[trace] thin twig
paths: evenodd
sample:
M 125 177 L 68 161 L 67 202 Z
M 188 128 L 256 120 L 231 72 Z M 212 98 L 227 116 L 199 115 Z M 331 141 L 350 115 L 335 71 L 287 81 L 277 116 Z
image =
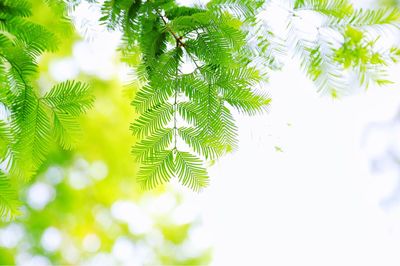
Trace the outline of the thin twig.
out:
M 182 41 L 182 37 L 178 36 L 169 26 L 167 21 L 166 20 L 165 16 L 162 15 L 160 11 L 156 10 L 156 12 L 162 20 L 166 29 L 174 38 L 176 40 L 178 48 L 179 47 L 184 47 L 185 45 L 186 44 Z

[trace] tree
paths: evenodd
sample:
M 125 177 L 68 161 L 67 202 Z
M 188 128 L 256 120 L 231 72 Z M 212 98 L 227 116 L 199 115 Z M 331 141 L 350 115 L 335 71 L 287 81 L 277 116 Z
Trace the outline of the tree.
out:
M 132 103 L 139 115 L 131 125 L 132 133 L 140 139 L 131 150 L 141 165 L 137 179 L 143 188 L 150 189 L 177 177 L 182 184 L 198 191 L 209 183 L 205 163 L 216 160 L 225 154 L 237 149 L 237 128 L 232 111 L 252 115 L 267 111 L 271 100 L 266 92 L 255 88 L 267 81 L 269 71 L 279 69 L 279 54 L 290 53 L 300 58 L 302 68 L 307 76 L 314 81 L 319 91 L 337 98 L 347 94 L 355 87 L 366 88 L 372 83 L 383 85 L 389 82 L 385 76 L 386 67 L 399 59 L 400 51 L 396 46 L 381 47 L 379 38 L 383 33 L 398 31 L 400 12 L 394 8 L 372 10 L 356 9 L 348 0 L 295 0 L 284 3 L 271 0 L 211 0 L 206 5 L 192 6 L 183 6 L 172 0 L 151 1 L 133 0 L 107 0 L 102 5 L 102 17 L 99 21 L 112 30 L 123 31 L 123 41 L 120 48 L 123 60 L 135 70 L 136 78 L 141 85 Z M 79 130 L 76 118 L 92 105 L 93 99 L 86 84 L 76 81 L 70 81 L 55 85 L 52 89 L 43 94 L 34 83 L 37 70 L 36 60 L 43 52 L 56 50 L 56 35 L 49 30 L 30 21 L 31 7 L 28 0 L 0 0 L 0 81 L 3 89 L 0 94 L 0 100 L 8 114 L 0 124 L 0 158 L 6 164 L 0 176 L 0 215 L 4 217 L 16 215 L 17 206 L 15 187 L 35 174 L 47 155 L 49 142 L 53 139 L 66 149 L 72 148 Z M 274 8 L 282 9 L 286 15 L 287 35 L 278 32 L 262 17 Z M 308 25 L 312 34 L 304 34 L 303 25 Z M 63 4 L 57 0 L 47 1 L 55 6 Z M 308 20 L 310 13 L 318 18 L 316 22 Z M 72 8 L 79 1 L 67 1 Z

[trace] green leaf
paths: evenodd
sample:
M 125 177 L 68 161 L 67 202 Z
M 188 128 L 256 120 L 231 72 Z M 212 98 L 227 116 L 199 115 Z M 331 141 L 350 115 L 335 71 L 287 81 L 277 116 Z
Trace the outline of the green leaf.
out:
M 211 0 L 207 5 L 207 7 L 215 12 L 229 12 L 239 18 L 245 20 L 249 20 L 254 18 L 256 14 L 257 9 L 259 9 L 264 4 L 265 0 Z
M 27 17 L 31 15 L 31 6 L 29 2 L 24 0 L 2 0 L 1 4 L 0 5 L 0 14 L 3 15 L 12 16 L 16 16 Z
M 210 142 L 208 138 L 203 138 L 200 131 L 193 128 L 189 128 L 183 127 L 178 130 L 180 136 L 193 150 L 195 152 L 199 154 L 205 158 L 206 160 L 219 158 L 222 154 L 220 150 L 214 145 Z
M 179 180 L 183 185 L 191 188 L 196 191 L 198 191 L 203 188 L 207 186 L 209 182 L 208 177 L 207 171 L 203 166 L 201 160 L 195 156 L 187 152 L 178 151 L 176 154 L 175 163 L 175 167 L 176 174 Z
M 294 8 L 296 11 L 307 10 L 311 10 L 324 15 L 336 18 L 342 19 L 353 14 L 354 10 L 353 5 L 347 0 L 301 0 L 295 2 Z
M 4 160 L 7 154 L 10 147 L 11 139 L 12 141 L 12 136 L 11 131 L 9 127 L 4 121 L 0 120 L 0 161 Z
M 144 113 L 131 125 L 131 129 L 136 136 L 142 137 L 150 135 L 156 131 L 163 128 L 171 119 L 173 114 L 173 107 L 170 103 L 166 103 L 155 107 L 149 110 Z
M 32 91 L 32 88 L 27 88 L 15 101 L 12 107 L 12 128 L 16 135 L 15 143 L 13 145 L 12 149 L 15 155 L 14 160 L 13 169 L 18 175 L 27 179 L 31 177 L 46 158 L 50 136 L 50 123 L 49 118 L 44 108 L 43 104 Z
M 2 220 L 9 220 L 14 218 L 18 215 L 20 214 L 19 207 L 20 207 L 20 203 L 18 200 L 17 193 L 13 187 L 12 186 L 10 181 L 5 174 L 1 171 L 0 172 L 0 216 Z
M 53 125 L 54 135 L 59 144 L 65 149 L 69 150 L 75 147 L 81 133 L 81 129 L 76 117 L 73 116 L 67 113 L 61 112 L 57 110 L 53 110 Z
M 230 111 L 227 107 L 223 106 L 222 106 L 220 110 L 220 117 L 221 125 L 217 130 L 217 134 L 218 138 L 224 149 L 224 152 L 228 153 L 232 151 L 237 149 L 238 145 L 237 134 L 237 127 L 235 123 L 235 120 L 232 115 Z
M 155 187 L 164 183 L 168 182 L 173 175 L 175 171 L 174 166 L 174 158 L 172 150 L 164 150 L 159 152 L 147 160 L 141 167 L 138 173 L 137 180 L 143 189 L 151 189 Z
M 60 112 L 76 117 L 83 113 L 88 109 L 92 107 L 93 103 L 93 96 L 90 94 L 88 85 L 87 84 L 75 81 L 65 81 L 54 86 L 49 92 L 44 95 L 43 100 L 48 106 L 55 109 Z
M 166 150 L 172 141 L 173 137 L 173 129 L 168 128 L 166 129 L 162 129 L 158 130 L 148 137 L 135 144 L 135 145 L 132 149 L 132 153 L 137 156 L 138 160 L 143 162 L 149 159 L 153 158 L 154 155 L 163 150 Z
M 51 111 L 53 119 L 53 124 L 54 135 L 59 144 L 65 149 L 72 149 L 75 145 L 81 132 L 79 124 L 77 119 L 79 115 L 86 112 L 93 104 L 93 97 L 90 93 L 87 85 L 83 83 L 75 81 L 67 81 L 62 83 L 55 85 L 49 92 L 45 94 L 42 100 L 48 107 Z
M 241 89 L 237 89 L 235 90 L 231 90 L 224 93 L 223 98 L 230 105 L 241 112 L 250 115 L 254 115 L 262 113 L 268 109 L 271 99 L 266 95 L 258 95 L 249 90 Z

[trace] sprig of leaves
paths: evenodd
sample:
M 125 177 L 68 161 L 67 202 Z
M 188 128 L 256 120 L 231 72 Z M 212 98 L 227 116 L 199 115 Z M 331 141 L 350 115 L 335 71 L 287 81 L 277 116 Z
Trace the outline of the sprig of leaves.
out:
M 169 181 L 172 177 L 176 177 L 182 184 L 198 191 L 209 184 L 205 161 L 214 160 L 237 148 L 237 128 L 231 111 L 235 109 L 242 113 L 251 115 L 265 111 L 271 99 L 264 93 L 255 93 L 254 86 L 262 80 L 258 71 L 249 65 L 251 49 L 247 44 L 247 33 L 242 28 L 243 23 L 240 19 L 251 18 L 263 1 L 210 1 L 207 6 L 187 7 L 178 6 L 173 0 L 164 1 L 134 1 L 122 8 L 122 1 L 107 1 L 103 8 L 103 21 L 107 21 L 110 28 L 118 27 L 124 30 L 124 43 L 121 49 L 127 55 L 135 42 L 139 47 L 142 54 L 142 63 L 135 68 L 144 86 L 138 92 L 132 104 L 140 114 L 131 127 L 132 132 L 140 139 L 132 149 L 142 166 L 138 174 L 138 181 L 146 190 Z M 133 15 L 127 15 L 132 7 L 136 10 Z M 191 64 L 192 70 L 184 69 Z
M 386 76 L 386 70 L 389 64 L 394 63 L 396 59 L 395 53 L 398 49 L 395 43 L 389 48 L 380 45 L 379 38 L 386 33 L 395 34 L 399 33 L 400 11 L 394 8 L 368 9 L 357 9 L 347 0 L 296 0 L 291 7 L 286 7 L 289 15 L 287 45 L 288 49 L 293 51 L 293 55 L 300 57 L 301 67 L 317 86 L 319 91 L 328 93 L 334 97 L 338 97 L 350 93 L 358 88 L 368 88 L 371 84 L 384 85 L 390 83 Z M 304 34 L 298 23 L 306 24 L 314 29 L 314 33 Z M 307 11 L 320 16 L 321 20 L 310 21 L 307 16 Z
M 132 104 L 140 115 L 130 128 L 139 139 L 133 150 L 143 167 L 139 174 L 139 181 L 145 189 L 168 181 L 175 176 L 184 184 L 196 190 L 205 186 L 204 178 L 197 179 L 190 172 L 203 173 L 199 168 L 193 172 L 190 167 L 202 167 L 206 161 L 216 159 L 237 148 L 237 128 L 231 111 L 235 109 L 243 114 L 252 115 L 264 112 L 268 109 L 270 99 L 266 93 L 257 93 L 254 89 L 266 76 L 265 69 L 279 69 L 276 53 L 282 53 L 284 45 L 268 25 L 257 16 L 259 12 L 274 1 L 212 0 L 206 6 L 182 7 L 172 0 L 156 1 L 110 1 L 104 4 L 102 21 L 111 28 L 121 28 L 124 33 L 124 44 L 120 47 L 126 62 L 137 62 L 137 57 L 132 54 L 142 53 L 140 65 L 133 65 L 144 86 L 138 92 Z M 355 9 L 348 0 L 295 0 L 288 6 L 289 28 L 286 47 L 300 57 L 302 67 L 308 76 L 314 81 L 321 92 L 327 92 L 335 97 L 346 94 L 354 82 L 351 77 L 357 76 L 360 87 L 368 87 L 371 82 L 382 85 L 388 82 L 384 73 L 388 63 L 397 60 L 398 49 L 393 47 L 385 51 L 377 49 L 376 39 L 370 39 L 377 32 L 396 28 L 399 21 L 399 12 L 393 9 L 371 10 Z M 305 23 L 303 17 L 309 11 L 321 16 L 320 24 L 315 25 L 316 39 L 305 37 L 295 25 L 298 20 Z
M 93 100 L 87 85 L 79 82 L 69 81 L 56 85 L 44 96 L 39 95 L 35 82 L 38 74 L 37 58 L 45 52 L 56 50 L 58 41 L 54 34 L 43 26 L 34 23 L 29 20 L 31 13 L 31 6 L 27 0 L 1 0 L 0 5 L 0 84 L 1 88 L 0 98 L 1 108 L 5 109 L 5 117 L 0 117 L 0 161 L 5 167 L 0 174 L 0 217 L 11 218 L 15 216 L 18 207 L 16 190 L 34 175 L 45 160 L 49 152 L 49 145 L 54 139 L 64 148 L 71 149 L 77 138 L 79 129 L 78 116 L 91 107 Z

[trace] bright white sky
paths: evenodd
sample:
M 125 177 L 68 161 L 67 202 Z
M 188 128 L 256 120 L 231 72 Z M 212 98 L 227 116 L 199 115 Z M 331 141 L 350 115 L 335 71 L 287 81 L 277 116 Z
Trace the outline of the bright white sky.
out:
M 270 88 L 274 103 L 270 114 L 252 119 L 241 118 L 240 150 L 222 161 L 212 169 L 213 182 L 203 195 L 202 204 L 206 226 L 215 242 L 215 265 L 267 265 L 333 265 L 399 265 L 400 229 L 400 218 L 399 205 L 385 210 L 380 207 L 380 202 L 391 194 L 397 184 L 399 175 L 396 169 L 390 168 L 382 175 L 372 175 L 369 170 L 369 160 L 379 155 L 389 140 L 389 133 L 382 132 L 373 139 L 369 138 L 369 147 L 362 149 L 363 135 L 369 123 L 375 121 L 386 121 L 392 118 L 400 105 L 400 95 L 395 88 L 373 89 L 367 93 L 335 102 L 317 95 L 314 88 L 295 67 L 288 67 L 271 79 Z M 274 145 L 282 146 L 283 152 L 275 152 Z
M 380 265 L 391 266 L 400 266 L 400 205 L 397 201 L 383 209 L 381 202 L 392 194 L 399 181 L 398 167 L 388 162 L 380 173 L 371 173 L 370 160 L 383 155 L 386 147 L 400 145 L 399 131 L 389 126 L 382 130 L 371 130 L 368 138 L 364 138 L 368 126 L 373 122 L 388 122 L 394 117 L 400 106 L 400 90 L 399 66 L 392 70 L 396 85 L 384 88 L 371 88 L 366 92 L 335 101 L 317 94 L 314 85 L 298 70 L 296 61 L 288 59 L 286 67 L 281 72 L 273 73 L 267 89 L 273 98 L 273 103 L 269 114 L 252 118 L 238 117 L 240 129 L 240 150 L 226 157 L 210 169 L 212 180 L 210 187 L 200 194 L 193 194 L 182 188 L 187 197 L 186 210 L 200 214 L 204 223 L 200 233 L 193 235 L 195 245 L 202 246 L 211 245 L 214 249 L 214 265 L 258 265 L 291 266 L 296 265 L 319 266 L 355 265 L 372 266 Z M 73 77 L 75 68 L 107 76 L 112 66 L 113 51 L 119 36 L 102 33 L 95 37 L 93 42 L 76 44 L 73 60 L 60 67 L 65 73 L 69 63 Z M 275 146 L 282 147 L 282 152 L 275 151 Z M 60 73 L 55 66 L 53 75 Z

